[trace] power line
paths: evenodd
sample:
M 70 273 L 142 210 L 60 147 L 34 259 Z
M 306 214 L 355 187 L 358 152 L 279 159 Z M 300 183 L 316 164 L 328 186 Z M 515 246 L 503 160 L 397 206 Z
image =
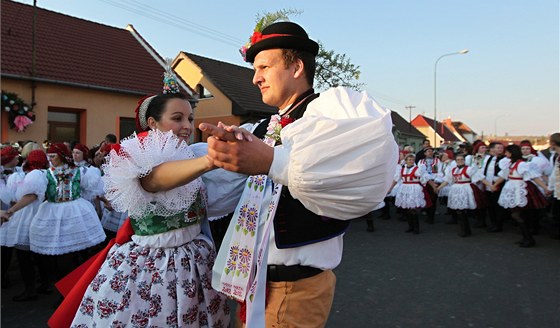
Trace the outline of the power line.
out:
M 181 18 L 177 18 L 177 22 L 168 18 L 169 16 L 174 17 L 178 17 L 160 11 L 154 8 L 153 13 L 147 12 L 144 8 L 140 9 L 122 3 L 118 3 L 108 0 L 98 0 L 104 2 L 112 6 L 117 7 L 165 24 L 176 27 L 180 29 L 189 31 L 196 34 L 236 47 L 239 47 L 242 42 L 235 38 L 214 30 L 203 27 L 207 30 L 202 32 L 202 25 L 197 28 L 188 26 L 188 24 L 195 24 Z

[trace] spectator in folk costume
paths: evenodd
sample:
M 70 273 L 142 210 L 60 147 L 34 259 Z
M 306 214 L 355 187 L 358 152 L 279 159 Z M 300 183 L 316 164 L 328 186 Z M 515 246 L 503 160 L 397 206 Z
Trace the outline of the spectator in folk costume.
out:
M 535 165 L 524 161 L 522 155 L 520 146 L 514 145 L 510 145 L 506 147 L 506 155 L 510 160 L 509 166 L 499 172 L 499 177 L 496 182 L 492 185 L 492 190 L 497 191 L 498 186 L 505 181 L 505 185 L 502 189 L 498 202 L 499 205 L 511 211 L 511 215 L 514 220 L 519 223 L 523 239 L 518 242 L 521 247 L 530 247 L 535 245 L 535 241 L 532 236 L 529 222 L 532 218 L 529 214 L 530 210 L 545 208 L 548 205 L 546 199 L 536 186 L 537 185 L 543 189 L 546 195 L 552 194 L 546 185 L 540 178 L 541 175 Z
M 101 171 L 96 167 L 91 164 L 88 156 L 90 152 L 88 147 L 80 143 L 76 143 L 72 150 L 72 156 L 74 161 L 74 165 L 80 168 L 83 174 L 88 174 L 92 179 L 96 178 L 97 182 L 91 182 L 98 187 L 93 187 L 83 191 L 81 197 L 89 201 L 93 205 L 96 210 L 96 212 L 101 219 L 102 209 L 98 198 L 103 195 L 103 186 L 101 180 Z
M 429 139 L 424 139 L 422 142 L 422 149 L 419 150 L 416 154 L 415 159 L 415 163 L 418 163 L 421 159 L 425 158 L 425 149 L 427 148 L 431 148 L 430 142 Z
M 11 175 L 15 174 L 19 177 L 23 177 L 23 170 L 18 166 L 20 154 L 16 148 L 11 146 L 4 146 L 0 152 L 0 210 L 7 210 L 12 204 L 13 200 L 13 193 L 9 192 L 10 188 L 7 187 L 7 181 Z M 8 270 L 12 257 L 13 251 L 12 247 L 1 246 L 1 282 L 2 288 L 7 288 L 11 285 L 8 276 Z
M 524 160 L 530 163 L 532 163 L 534 168 L 541 174 L 541 178 L 546 185 L 548 182 L 548 177 L 552 171 L 552 166 L 548 160 L 542 156 L 538 156 L 537 151 L 533 147 L 529 140 L 524 140 L 520 142 L 522 155 Z M 545 215 L 545 209 L 534 209 L 530 211 L 530 214 L 533 218 L 530 223 L 531 223 L 531 230 L 532 234 L 538 234 L 540 227 L 540 223 L 541 217 Z M 538 189 L 544 193 L 544 191 L 540 188 Z
M 417 235 L 420 231 L 419 224 L 419 211 L 425 208 L 432 206 L 430 198 L 426 190 L 426 176 L 424 172 L 424 166 L 418 166 L 414 164 L 415 156 L 409 153 L 405 158 L 405 165 L 401 166 L 394 176 L 394 180 L 389 191 L 389 194 L 395 186 L 401 183 L 395 197 L 395 206 L 404 210 L 409 228 L 404 232 L 413 232 Z
M 485 142 L 481 140 L 476 140 L 473 144 L 473 148 L 471 153 L 465 157 L 465 165 L 477 168 L 482 171 L 484 163 L 489 157 L 487 153 L 487 147 Z M 486 210 L 484 206 L 472 212 L 475 218 L 476 222 L 473 227 L 479 228 L 483 228 L 487 227 L 486 222 Z M 484 186 L 482 182 L 479 182 L 475 184 L 482 190 L 484 190 Z
M 453 152 L 449 149 L 448 149 L 441 153 L 440 161 L 441 159 L 441 172 L 439 172 L 434 180 L 435 184 L 441 184 L 444 180 L 446 175 L 451 169 L 457 165 L 455 159 L 454 161 L 454 156 Z M 445 186 L 439 190 L 438 194 L 439 202 L 443 205 L 447 205 L 449 186 Z M 451 224 L 457 222 L 452 219 L 445 222 Z M 445 214 L 450 214 L 449 212 Z
M 60 278 L 72 270 L 78 261 L 78 252 L 99 244 L 104 240 L 105 236 L 98 217 L 92 204 L 81 197 L 81 193 L 97 188 L 99 177 L 83 170 L 75 166 L 70 150 L 63 143 L 54 143 L 49 146 L 47 153 L 51 166 L 46 172 L 41 182 L 46 188 L 46 201 L 40 205 L 31 223 L 29 233 L 31 251 L 37 253 L 51 256 L 51 272 L 55 272 L 55 278 Z
M 501 171 L 500 160 L 507 159 L 504 154 L 504 145 L 498 142 L 492 142 L 489 146 L 489 156 L 484 160 L 482 171 L 484 178 L 482 181 L 484 185 L 484 191 L 486 199 L 487 209 L 487 213 L 490 221 L 490 225 L 487 230 L 489 232 L 501 232 L 503 228 L 503 223 L 505 219 L 505 210 L 497 203 L 501 192 L 501 186 L 494 192 L 491 187 L 499 177 L 499 172 Z
M 439 192 L 448 185 L 450 185 L 448 193 L 448 208 L 454 211 L 460 227 L 459 236 L 466 237 L 471 235 L 470 225 L 467 211 L 471 211 L 481 207 L 484 203 L 483 194 L 476 184 L 476 183 L 484 178 L 480 171 L 476 166 L 469 166 L 465 164 L 465 157 L 459 153 L 455 158 L 457 165 L 446 172 L 444 181 L 437 187 L 436 192 Z
M 340 87 L 318 94 L 312 89 L 318 44 L 310 39 L 302 27 L 292 22 L 277 22 L 254 32 L 248 49 L 244 48 L 247 61 L 253 63 L 254 70 L 253 83 L 259 87 L 263 102 L 279 109 L 279 113 L 255 127 L 253 141 L 224 141 L 220 135 L 227 130 L 204 124 L 199 127 L 220 138 L 208 138 L 209 155 L 216 166 L 243 173 L 255 174 L 248 179 L 263 186 L 262 190 L 247 185 L 233 219 L 223 243 L 215 265 L 213 286 L 239 300 L 246 301 L 247 327 L 283 326 L 290 327 L 321 327 L 325 325 L 331 308 L 335 286 L 335 277 L 332 271 L 340 262 L 342 257 L 343 236 L 351 219 L 357 218 L 373 210 L 386 195 L 397 160 L 398 149 L 391 132 L 390 112 L 380 106 L 364 92 L 360 93 Z M 231 275 L 237 240 L 259 254 L 249 266 L 254 280 Z M 236 224 L 245 226 L 244 205 L 261 209 L 257 228 L 264 233 L 259 241 L 235 228 Z M 255 201 L 250 197 L 262 194 L 261 200 Z M 268 134 L 263 143 L 260 138 Z M 242 293 L 236 293 L 238 285 Z
M 17 302 L 33 300 L 37 298 L 37 292 L 45 294 L 52 292 L 50 285 L 48 269 L 45 265 L 47 259 L 38 254 L 30 252 L 30 240 L 29 231 L 31 222 L 45 196 L 46 189 L 45 176 L 49 163 L 44 150 L 37 149 L 29 152 L 23 166 L 24 176 L 20 177 L 16 174 L 11 175 L 6 190 L 11 193 L 15 203 L 7 210 L 1 213 L 0 217 L 3 223 L 0 229 L 0 245 L 15 248 L 21 276 L 25 287 L 23 292 L 12 299 Z M 41 285 L 36 289 L 34 261 L 38 265 L 40 276 Z
M 425 157 L 417 163 L 419 167 L 423 167 L 422 171 L 425 175 L 425 179 L 427 182 L 428 186 L 426 189 L 430 197 L 430 202 L 431 206 L 427 207 L 426 211 L 427 215 L 426 222 L 430 224 L 434 223 L 435 214 L 437 205 L 437 195 L 434 190 L 437 188 L 437 184 L 435 181 L 439 173 L 442 172 L 442 165 L 441 160 L 434 156 L 434 149 L 431 147 L 425 147 L 424 150 Z

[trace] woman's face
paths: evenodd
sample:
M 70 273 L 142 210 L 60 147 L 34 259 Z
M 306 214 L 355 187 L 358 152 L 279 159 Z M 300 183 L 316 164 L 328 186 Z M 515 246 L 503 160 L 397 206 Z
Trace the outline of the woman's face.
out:
M 479 147 L 478 152 L 480 154 L 485 154 L 487 149 L 487 147 L 483 145 Z
M 47 155 L 51 164 L 51 166 L 56 167 L 63 165 L 63 162 L 59 155 L 56 153 L 49 153 Z
M 441 157 L 441 161 L 446 162 L 449 160 L 449 157 L 447 153 L 442 153 Z
M 457 156 L 459 157 L 456 157 L 456 162 L 458 166 L 461 166 L 465 165 L 465 158 L 461 156 Z
M 521 148 L 521 152 L 523 156 L 527 156 L 531 154 L 531 150 L 532 150 L 530 146 L 522 146 Z
M 415 158 L 411 156 L 406 158 L 406 162 L 407 166 L 411 166 L 414 165 L 415 159 Z
M 189 102 L 183 99 L 173 98 L 168 100 L 162 113 L 160 121 L 156 121 L 153 117 L 148 117 L 148 124 L 151 129 L 157 129 L 163 132 L 172 131 L 180 139 L 188 142 L 192 133 L 194 117 Z
M 74 148 L 72 151 L 72 155 L 74 162 L 78 163 L 84 160 L 84 155 L 82 151 L 78 149 Z
M 506 149 L 505 154 L 507 158 L 511 158 L 512 154 L 508 151 Z

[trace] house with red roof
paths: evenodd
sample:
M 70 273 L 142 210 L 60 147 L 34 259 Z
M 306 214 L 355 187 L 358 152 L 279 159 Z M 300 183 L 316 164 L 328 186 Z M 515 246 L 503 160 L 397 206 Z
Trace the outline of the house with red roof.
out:
M 464 141 L 457 136 L 444 124 L 438 121 L 436 121 L 434 126 L 434 120 L 423 115 L 417 115 L 412 121 L 412 125 L 417 129 L 429 139 L 432 146 L 438 147 L 444 144 L 451 144 L 459 142 L 463 142 Z
M 130 24 L 125 28 L 113 27 L 16 2 L 2 0 L 1 5 L 1 80 L 3 93 L 14 95 L 25 103 L 28 110 L 34 113 L 35 121 L 20 132 L 12 128 L 10 113 L 2 109 L 1 142 L 29 140 L 40 142 L 46 139 L 53 141 L 68 141 L 75 140 L 87 145 L 97 144 L 110 132 L 121 138 L 128 136 L 135 128 L 134 110 L 139 99 L 148 94 L 161 93 L 164 68 L 164 60 Z M 179 81 L 182 91 L 194 101 L 197 97 L 196 93 L 183 82 Z

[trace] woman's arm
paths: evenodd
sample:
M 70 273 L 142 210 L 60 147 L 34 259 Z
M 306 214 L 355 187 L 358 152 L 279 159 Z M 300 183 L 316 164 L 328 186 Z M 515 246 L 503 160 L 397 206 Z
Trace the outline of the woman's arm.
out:
M 547 184 L 544 183 L 541 178 L 536 177 L 538 178 L 533 178 L 532 181 L 533 181 L 544 190 L 545 194 L 545 195 L 549 196 L 552 192 L 553 191 L 549 190 Z
M 38 198 L 38 196 L 34 194 L 28 194 L 22 197 L 22 198 L 6 211 L 2 213 L 1 217 L 1 221 L 4 222 L 8 221 L 9 219 L 14 213 L 30 204 Z
M 153 168 L 150 174 L 140 179 L 141 185 L 144 190 L 154 193 L 155 192 L 166 191 L 187 184 L 210 170 L 215 168 L 205 155 L 194 159 L 188 159 L 163 163 Z

